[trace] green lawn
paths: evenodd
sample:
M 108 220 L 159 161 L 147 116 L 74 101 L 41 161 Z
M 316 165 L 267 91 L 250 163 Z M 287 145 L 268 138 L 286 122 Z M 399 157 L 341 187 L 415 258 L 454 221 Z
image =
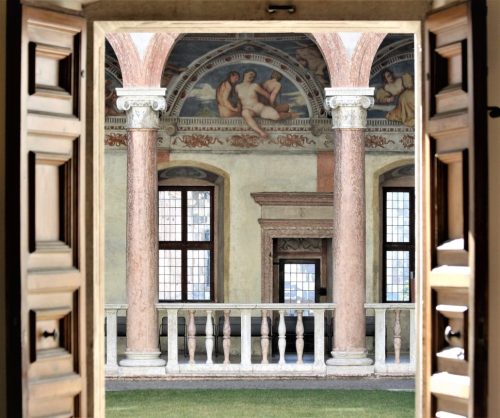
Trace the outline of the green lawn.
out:
M 259 390 L 253 389 L 241 390 L 144 390 L 113 392 L 106 392 L 106 418 L 118 417 L 122 418 L 191 417 L 271 418 L 276 417 L 339 417 L 374 418 L 378 417 L 391 418 L 414 417 L 414 392 L 401 392 L 366 390 Z

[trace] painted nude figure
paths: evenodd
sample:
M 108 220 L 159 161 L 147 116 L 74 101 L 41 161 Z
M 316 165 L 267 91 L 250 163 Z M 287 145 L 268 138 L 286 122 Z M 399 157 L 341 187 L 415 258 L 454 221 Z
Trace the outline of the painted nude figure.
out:
M 234 87 L 241 77 L 237 71 L 230 71 L 226 79 L 221 82 L 217 88 L 216 93 L 216 99 L 220 117 L 230 117 L 241 116 L 241 105 L 238 100 L 234 93 Z
M 242 107 L 241 115 L 250 127 L 263 138 L 267 138 L 268 134 L 260 128 L 255 119 L 256 116 L 266 119 L 273 120 L 279 120 L 294 117 L 298 114 L 288 112 L 288 104 L 285 111 L 273 107 L 278 93 L 281 88 L 281 84 L 278 79 L 272 77 L 264 83 L 264 87 L 254 82 L 257 74 L 255 70 L 246 70 L 243 75 L 243 81 L 235 87 L 236 92 L 241 103 Z M 281 79 L 281 74 L 277 73 Z

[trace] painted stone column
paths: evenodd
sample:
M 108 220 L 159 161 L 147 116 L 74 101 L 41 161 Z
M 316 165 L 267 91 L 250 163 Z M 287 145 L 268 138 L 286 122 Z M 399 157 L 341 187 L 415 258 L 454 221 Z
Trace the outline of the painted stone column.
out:
M 157 175 L 157 133 L 159 125 L 159 111 L 165 108 L 165 88 L 118 88 L 117 108 L 126 111 L 128 140 L 127 157 L 127 281 L 127 298 L 128 302 L 127 321 L 127 341 L 126 358 L 120 362 L 121 366 L 153 367 L 165 365 L 165 361 L 160 358 L 156 304 L 158 300 L 158 228 Z
M 332 352 L 332 358 L 327 360 L 327 365 L 349 366 L 354 365 L 369 365 L 373 362 L 367 356 L 365 337 L 365 293 L 366 251 L 365 214 L 365 145 L 364 130 L 366 126 L 367 110 L 373 103 L 373 88 L 362 87 L 350 87 L 348 88 L 326 88 L 326 108 L 331 111 L 334 134 L 334 187 L 333 276 L 333 299 L 336 304 L 334 328 L 334 348 Z

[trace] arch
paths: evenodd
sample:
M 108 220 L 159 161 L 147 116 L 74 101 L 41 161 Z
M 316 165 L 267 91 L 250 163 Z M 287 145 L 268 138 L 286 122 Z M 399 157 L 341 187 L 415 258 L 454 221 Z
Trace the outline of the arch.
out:
M 369 85 L 370 73 L 375 56 L 381 43 L 387 34 L 383 33 L 371 33 L 363 32 L 357 43 L 355 49 L 351 57 L 346 49 L 344 44 L 338 33 L 313 33 L 314 38 L 327 63 L 332 87 L 363 87 Z
M 383 33 L 368 33 L 364 32 L 358 41 L 354 52 L 351 59 L 351 69 L 349 79 L 350 86 L 369 86 L 371 69 L 377 52 L 383 40 L 387 34 Z
M 408 158 L 400 159 L 400 160 L 389 163 L 379 168 L 379 169 L 374 172 L 374 179 L 377 181 L 373 182 L 379 184 L 379 180 L 383 175 L 395 170 L 396 170 L 404 166 L 415 165 L 415 159 L 412 157 L 406 157 Z
M 178 37 L 178 33 L 169 33 L 163 32 L 161 33 L 155 33 L 149 44 L 144 57 L 144 68 L 146 69 L 145 80 L 146 85 L 153 86 L 161 86 L 162 73 L 169 56 Z
M 218 241 L 217 249 L 219 253 L 216 258 L 218 264 L 222 259 L 222 269 L 217 268 L 218 272 L 222 272 L 223 288 L 219 290 L 220 280 L 215 283 L 216 302 L 224 302 L 224 298 L 229 294 L 230 274 L 229 276 L 230 260 L 230 219 L 231 215 L 230 208 L 230 177 L 227 172 L 217 167 L 197 161 L 189 160 L 178 160 L 176 161 L 169 161 L 158 163 L 157 168 L 159 178 L 162 173 L 174 169 L 184 168 L 199 170 L 213 176 L 209 181 L 219 188 L 219 192 L 222 196 L 222 207 L 219 206 L 216 215 L 218 219 L 224 221 L 215 229 L 222 229 L 222 239 Z
M 338 33 L 332 32 L 334 33 L 313 33 L 312 35 L 319 49 L 323 56 L 328 67 L 328 72 L 330 76 L 331 87 L 338 87 L 347 86 L 348 79 L 348 75 L 350 71 L 350 60 L 349 55 Z
M 144 57 L 142 58 L 130 33 L 107 33 L 106 38 L 112 47 L 117 57 L 121 70 L 123 82 L 123 87 L 160 87 L 162 74 L 165 62 L 174 44 L 178 34 L 174 33 L 165 33 L 155 33 L 149 41 Z
M 129 33 L 106 33 L 106 38 L 113 49 L 118 60 L 122 76 L 122 82 L 124 87 L 130 87 L 138 85 L 138 80 L 141 76 L 140 74 L 141 60 L 136 47 Z

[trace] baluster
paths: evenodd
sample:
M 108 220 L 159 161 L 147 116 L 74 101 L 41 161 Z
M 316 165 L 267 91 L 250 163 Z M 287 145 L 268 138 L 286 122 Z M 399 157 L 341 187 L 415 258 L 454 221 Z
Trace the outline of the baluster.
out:
M 297 313 L 296 334 L 296 344 L 297 360 L 297 364 L 303 364 L 303 360 L 304 340 L 303 336 L 304 334 L 304 329 L 302 315 L 303 317 L 303 311 L 298 309 Z
M 117 310 L 106 310 L 106 368 L 110 369 L 114 369 L 118 366 L 117 361 Z
M 324 343 L 325 327 L 325 311 L 322 309 L 313 309 L 314 321 L 314 362 L 316 366 L 324 365 L 325 363 Z
M 224 362 L 224 364 L 230 364 L 230 358 L 229 360 L 230 353 L 231 337 L 230 339 L 231 333 L 230 320 L 229 318 L 230 314 L 230 310 L 225 310 L 224 313 L 223 339 Z
M 267 320 L 267 310 L 262 310 L 261 334 L 261 344 L 262 358 L 261 363 L 264 364 L 268 364 L 269 337 L 269 328 Z
M 189 310 L 188 333 L 188 342 L 189 360 L 189 364 L 194 364 L 195 362 L 194 357 L 195 359 L 196 339 L 195 335 L 196 333 L 196 329 L 194 316 L 195 312 L 194 310 Z
M 395 359 L 395 363 L 398 364 L 400 363 L 400 359 L 401 339 L 401 335 L 400 314 L 400 310 L 396 308 L 395 313 L 395 319 L 393 331 L 394 335 L 394 343 Z
M 167 367 L 174 370 L 178 365 L 178 313 L 176 309 L 168 309 L 167 313 L 168 315 L 168 358 Z
M 280 358 L 279 359 L 279 364 L 285 364 L 285 360 L 286 338 L 286 327 L 284 317 L 284 310 L 279 310 L 279 315 L 280 315 L 278 331 L 279 337 L 278 343 L 279 353 Z
M 207 315 L 205 331 L 206 335 L 206 341 L 205 341 L 207 356 L 206 364 L 213 364 L 212 355 L 214 343 L 212 315 L 212 311 L 211 310 L 207 310 Z
M 409 351 L 410 349 L 410 364 L 411 370 L 415 371 L 416 363 L 416 327 L 415 320 L 416 322 L 415 313 L 415 309 L 414 311 L 413 309 L 409 311 L 410 315 L 410 338 L 409 342 L 410 346 Z
M 251 309 L 242 309 L 241 312 L 241 365 L 247 367 L 251 367 Z
M 384 366 L 386 361 L 386 308 L 382 309 L 375 309 L 375 366 Z

